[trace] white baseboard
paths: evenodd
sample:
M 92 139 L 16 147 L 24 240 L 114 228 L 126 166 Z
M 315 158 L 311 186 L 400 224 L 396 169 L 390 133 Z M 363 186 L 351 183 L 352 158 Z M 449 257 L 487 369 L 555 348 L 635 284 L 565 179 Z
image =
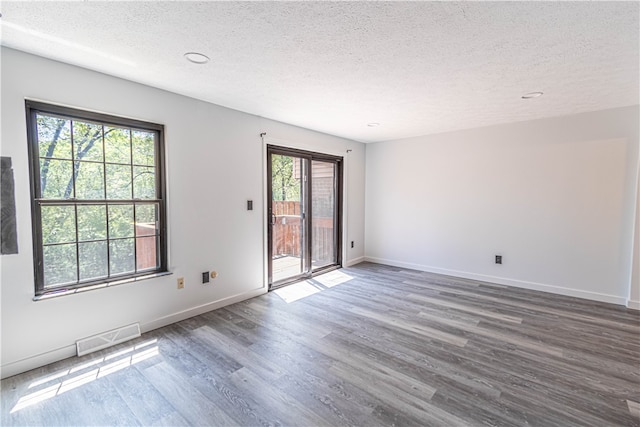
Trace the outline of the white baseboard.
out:
M 602 302 L 626 306 L 633 301 L 627 302 L 626 298 L 617 296 L 563 287 L 500 277 L 447 269 L 393 260 L 365 256 L 365 261 L 399 267 L 463 278 L 493 283 L 515 287 L 552 293 Z
M 165 316 L 146 323 L 141 323 L 140 325 L 142 333 L 144 333 L 199 315 L 216 309 L 252 298 L 263 294 L 268 291 L 262 287 L 257 289 L 235 295 L 216 301 L 205 304 Z
M 349 260 L 344 263 L 344 267 L 350 267 L 354 265 L 358 264 L 365 261 L 365 258 L 366 257 L 362 256 L 351 260 Z
M 267 292 L 263 287 L 232 296 L 216 301 L 171 314 L 152 321 L 140 324 L 142 334 L 158 328 L 226 306 L 235 303 L 261 295 Z M 73 344 L 54 350 L 5 364 L 0 367 L 0 378 L 4 379 L 36 368 L 68 358 L 76 356 L 76 345 L 75 342 Z
M 627 308 L 636 310 L 640 310 L 640 300 L 627 300 L 626 304 Z
M 22 359 L 17 361 L 4 364 L 0 367 L 0 378 L 3 379 L 55 362 L 68 358 L 76 356 L 76 346 L 75 342 L 71 345 L 67 346 L 40 354 Z

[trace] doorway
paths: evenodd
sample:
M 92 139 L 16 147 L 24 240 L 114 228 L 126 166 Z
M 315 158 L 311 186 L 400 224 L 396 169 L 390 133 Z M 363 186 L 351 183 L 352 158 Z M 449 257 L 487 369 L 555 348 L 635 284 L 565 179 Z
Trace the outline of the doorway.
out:
M 341 266 L 341 252 L 342 158 L 328 155 L 268 145 L 267 149 L 268 247 L 268 282 L 271 289 Z

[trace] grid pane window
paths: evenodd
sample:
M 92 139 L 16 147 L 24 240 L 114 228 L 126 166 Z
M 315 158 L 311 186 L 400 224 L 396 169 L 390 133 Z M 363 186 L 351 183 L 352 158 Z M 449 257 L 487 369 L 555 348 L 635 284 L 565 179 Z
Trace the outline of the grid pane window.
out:
M 166 271 L 166 249 L 163 220 L 164 216 L 162 153 L 163 126 L 27 101 L 29 148 L 32 164 L 32 185 L 34 248 L 36 263 L 36 296 L 61 288 L 74 288 L 151 273 Z

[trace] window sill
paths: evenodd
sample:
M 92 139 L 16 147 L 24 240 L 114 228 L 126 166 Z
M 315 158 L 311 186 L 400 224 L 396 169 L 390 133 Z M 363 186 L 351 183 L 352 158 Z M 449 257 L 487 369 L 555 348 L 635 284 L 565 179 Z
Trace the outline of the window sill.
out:
M 165 272 L 154 273 L 146 275 L 107 282 L 90 285 L 83 287 L 71 289 L 63 289 L 55 290 L 33 297 L 33 301 L 39 301 L 46 300 L 62 296 L 87 292 L 93 290 L 133 283 L 145 280 L 156 278 L 173 274 L 173 273 L 169 271 Z

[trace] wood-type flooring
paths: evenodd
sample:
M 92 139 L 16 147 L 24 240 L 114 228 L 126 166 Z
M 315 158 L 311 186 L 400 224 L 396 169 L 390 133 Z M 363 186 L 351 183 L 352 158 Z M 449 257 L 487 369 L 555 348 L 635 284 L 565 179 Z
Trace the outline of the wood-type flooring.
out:
M 304 283 L 300 290 L 311 295 L 283 298 L 276 291 L 147 333 L 138 339 L 79 358 L 72 358 L 1 381 L 1 425 L 93 425 L 320 426 L 640 426 L 640 313 L 620 306 L 363 262 L 357 266 L 337 270 Z

